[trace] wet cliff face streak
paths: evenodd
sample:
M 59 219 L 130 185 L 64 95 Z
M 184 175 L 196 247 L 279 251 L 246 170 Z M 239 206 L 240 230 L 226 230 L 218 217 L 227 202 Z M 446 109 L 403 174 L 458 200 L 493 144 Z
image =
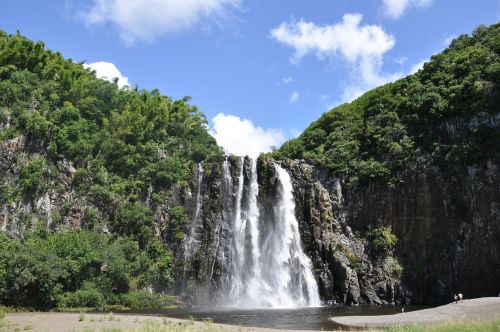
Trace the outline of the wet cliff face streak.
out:
M 312 271 L 311 260 L 303 253 L 295 210 L 291 180 L 287 172 L 277 164 L 274 165 L 277 172 L 276 195 L 273 199 L 272 210 L 261 217 L 260 210 L 265 208 L 258 203 L 258 185 L 256 161 L 240 158 L 237 167 L 237 188 L 233 188 L 229 164 L 225 163 L 223 169 L 223 179 L 230 182 L 223 185 L 229 191 L 225 197 L 230 197 L 229 193 L 233 193 L 233 204 L 225 206 L 224 218 L 230 229 L 227 255 L 224 259 L 223 266 L 224 275 L 221 293 L 217 302 L 222 306 L 286 308 L 321 305 L 318 290 Z

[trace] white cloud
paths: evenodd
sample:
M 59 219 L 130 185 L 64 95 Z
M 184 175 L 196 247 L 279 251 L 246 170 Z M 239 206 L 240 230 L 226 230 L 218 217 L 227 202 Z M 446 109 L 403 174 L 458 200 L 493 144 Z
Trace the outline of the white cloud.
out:
M 95 71 L 98 78 L 106 79 L 112 83 L 115 78 L 119 79 L 117 83 L 120 88 L 124 87 L 129 85 L 128 77 L 123 76 L 116 66 L 112 63 L 108 62 L 95 62 L 88 64 L 83 64 L 84 68 L 89 68 Z
M 393 60 L 397 64 L 402 66 L 403 65 L 407 62 L 408 58 L 404 56 L 402 56 Z
M 443 43 L 445 47 L 449 47 L 452 41 L 456 38 L 457 38 L 457 35 L 453 34 L 454 35 L 451 35 L 445 39 Z
M 302 132 L 299 130 L 293 128 L 289 130 L 290 135 L 294 138 L 295 138 L 299 137 Z
M 391 35 L 387 34 L 379 25 L 361 25 L 362 14 L 345 14 L 341 22 L 331 25 L 321 26 L 303 20 L 289 23 L 284 22 L 271 31 L 271 37 L 280 42 L 293 48 L 296 52 L 290 59 L 292 63 L 298 63 L 305 55 L 314 54 L 321 60 L 339 58 L 347 62 L 351 68 L 351 74 L 347 83 L 342 97 L 343 101 L 349 101 L 357 97 L 364 92 L 370 89 L 401 77 L 401 73 L 387 74 L 382 73 L 383 57 L 386 52 L 393 48 L 396 39 Z
M 288 84 L 294 81 L 294 79 L 290 76 L 287 77 L 282 79 L 282 81 L 284 84 Z
M 271 151 L 271 147 L 278 147 L 285 141 L 285 136 L 281 130 L 277 129 L 265 129 L 256 125 L 251 121 L 247 119 L 243 119 L 237 116 L 222 113 L 218 113 L 212 120 L 213 125 L 212 132 L 213 137 L 217 140 L 217 143 L 225 149 L 229 153 L 235 154 L 240 156 L 247 155 L 254 157 L 258 156 L 261 152 L 267 152 Z
M 288 103 L 292 104 L 296 103 L 299 99 L 300 95 L 299 92 L 295 91 L 293 91 L 289 97 Z
M 419 62 L 412 66 L 409 72 L 409 74 L 413 74 L 417 72 L 421 69 L 422 69 L 425 63 L 429 61 L 429 59 L 427 59 Z
M 239 6 L 240 0 L 126 0 L 93 0 L 92 6 L 80 12 L 80 16 L 89 25 L 113 24 L 117 28 L 121 38 L 128 43 L 132 43 L 138 40 L 147 42 L 151 42 L 164 35 L 187 29 L 197 24 L 201 19 L 205 19 L 211 17 L 220 17 L 226 14 L 229 7 Z
M 429 6 L 433 0 L 382 0 L 384 7 L 384 11 L 387 16 L 391 18 L 396 19 L 400 18 L 408 8 L 413 7 L 421 7 L 421 8 Z

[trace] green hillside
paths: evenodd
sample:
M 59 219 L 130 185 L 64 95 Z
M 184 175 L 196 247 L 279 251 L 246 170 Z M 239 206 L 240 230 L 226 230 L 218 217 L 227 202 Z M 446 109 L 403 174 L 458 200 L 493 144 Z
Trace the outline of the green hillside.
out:
M 367 181 L 371 180 L 394 181 L 398 171 L 421 165 L 436 164 L 441 165 L 462 164 L 467 165 L 490 159 L 498 162 L 499 154 L 500 131 L 493 126 L 481 123 L 481 119 L 497 113 L 500 107 L 500 23 L 489 27 L 479 26 L 471 36 L 463 35 L 455 39 L 446 50 L 435 56 L 417 73 L 370 91 L 351 103 L 341 105 L 324 114 L 307 128 L 298 138 L 288 141 L 273 156 L 277 158 L 301 158 L 318 163 L 353 181 Z M 460 121 L 467 123 L 473 116 L 478 118 L 477 127 L 462 131 Z M 448 129 L 452 127 L 457 128 L 456 133 Z
M 0 30 L 0 142 L 3 155 L 8 161 L 7 170 L 0 169 L 0 206 L 14 210 L 20 207 L 22 212 L 14 216 L 21 224 L 17 232 L 23 240 L 9 240 L 3 234 L 0 246 L 0 304 L 41 308 L 72 306 L 86 306 L 100 308 L 106 303 L 140 306 L 132 300 L 118 296 L 131 291 L 144 289 L 165 290 L 171 282 L 170 267 L 171 256 L 159 237 L 154 235 L 154 212 L 157 206 L 171 198 L 173 190 L 187 190 L 192 168 L 202 160 L 221 157 L 222 152 L 208 132 L 205 116 L 189 103 L 189 97 L 177 100 L 161 95 L 158 90 L 148 91 L 135 87 L 119 89 L 117 84 L 98 79 L 93 72 L 59 54 L 46 49 L 42 42 L 33 42 L 19 34 L 9 35 Z M 169 222 L 165 237 L 172 242 L 183 238 L 182 228 L 187 218 L 183 205 L 169 204 L 167 214 Z M 48 192 L 67 194 L 48 216 L 29 212 L 39 199 Z M 57 233 L 73 213 L 82 213 L 81 234 Z M 8 149 L 17 138 L 23 138 L 26 143 L 22 151 Z M 105 224 L 113 235 L 99 234 Z M 71 169 L 69 184 L 62 169 Z

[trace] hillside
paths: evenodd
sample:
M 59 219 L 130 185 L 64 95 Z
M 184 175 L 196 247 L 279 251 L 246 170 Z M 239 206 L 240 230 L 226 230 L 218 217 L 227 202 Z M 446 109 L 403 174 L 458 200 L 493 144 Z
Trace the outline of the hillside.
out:
M 324 114 L 307 128 L 299 137 L 284 144 L 273 156 L 279 158 L 305 159 L 328 168 L 351 181 L 383 181 L 393 183 L 398 180 L 398 171 L 428 165 L 439 165 L 446 168 L 455 165 L 472 165 L 489 160 L 497 164 L 500 157 L 498 121 L 500 102 L 500 23 L 489 27 L 479 26 L 471 36 L 463 35 L 453 40 L 449 48 L 434 56 L 417 73 L 370 91 L 351 103 L 341 105 Z M 465 124 L 471 121 L 473 127 L 464 128 Z
M 81 298 L 87 296 L 89 306 L 120 302 L 115 296 L 132 290 L 149 289 L 164 291 L 172 282 L 170 253 L 160 241 L 175 243 L 181 241 L 187 214 L 178 194 L 188 192 L 192 169 L 202 160 L 222 157 L 221 151 L 207 131 L 207 122 L 203 114 L 185 98 L 175 101 L 156 90 L 148 91 L 134 87 L 119 89 L 117 84 L 96 78 L 94 73 L 75 62 L 45 48 L 43 42 L 33 42 L 19 34 L 8 35 L 0 30 L 0 229 L 11 237 L 25 239 L 22 243 L 10 241 L 2 234 L 0 258 L 0 304 L 48 308 L 58 305 L 78 305 Z M 80 230 L 85 232 L 76 234 L 58 233 L 67 230 Z M 101 268 L 114 272 L 103 279 Z

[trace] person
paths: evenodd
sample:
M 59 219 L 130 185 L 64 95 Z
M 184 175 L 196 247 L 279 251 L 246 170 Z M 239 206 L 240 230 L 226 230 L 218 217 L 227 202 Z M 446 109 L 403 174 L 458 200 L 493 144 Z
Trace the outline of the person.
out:
M 458 294 L 459 301 L 462 301 L 463 299 L 463 294 L 461 293 Z
M 457 294 L 454 294 L 454 302 L 457 303 L 458 298 Z
M 405 312 L 404 307 L 402 307 L 402 312 L 404 315 Z

